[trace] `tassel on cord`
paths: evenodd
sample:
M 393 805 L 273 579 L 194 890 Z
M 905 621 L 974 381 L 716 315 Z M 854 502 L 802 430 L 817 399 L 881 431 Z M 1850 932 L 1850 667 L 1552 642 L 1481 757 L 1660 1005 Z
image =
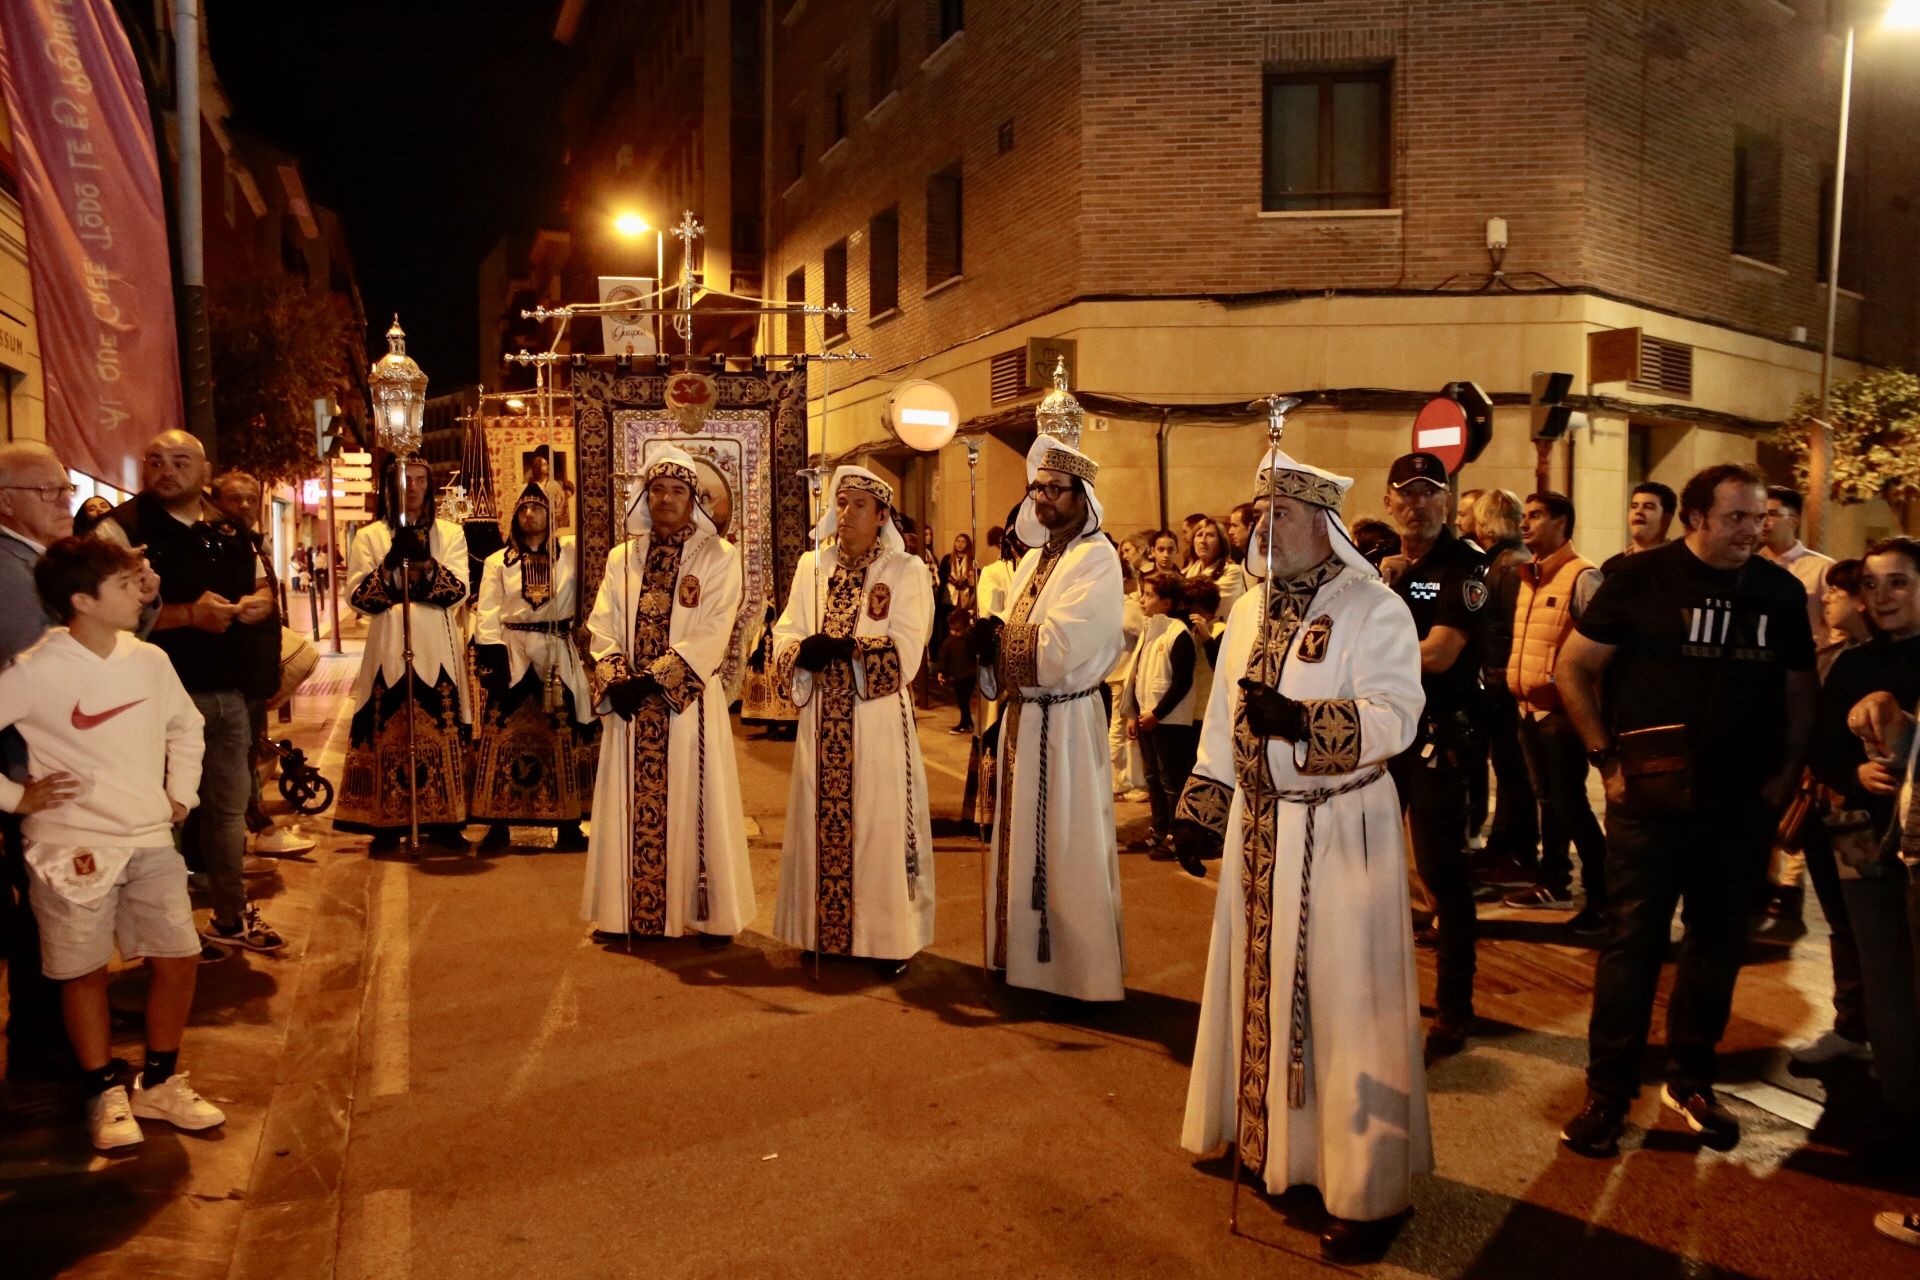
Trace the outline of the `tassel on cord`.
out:
M 709 894 L 707 878 L 703 868 L 697 887 L 697 899 L 696 904 L 697 918 L 703 922 L 709 920 Z
M 1051 943 L 1049 922 L 1047 916 L 1043 913 L 1039 930 L 1037 959 L 1039 963 L 1049 963 L 1051 959 Z
M 1304 1109 L 1306 1101 L 1306 1076 L 1303 1058 L 1295 1057 L 1290 1064 L 1289 1073 L 1289 1109 L 1298 1110 Z

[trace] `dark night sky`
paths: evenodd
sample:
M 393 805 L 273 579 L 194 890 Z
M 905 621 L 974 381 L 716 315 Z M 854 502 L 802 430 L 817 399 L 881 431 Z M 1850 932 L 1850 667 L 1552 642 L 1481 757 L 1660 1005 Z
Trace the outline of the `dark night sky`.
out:
M 256 0 L 205 0 L 211 58 L 233 104 L 236 124 L 299 157 L 311 199 L 338 212 L 347 227 L 369 323 L 370 351 L 385 351 L 383 332 L 398 310 L 413 355 L 430 376 L 429 395 L 477 380 L 477 268 L 501 235 L 531 228 L 556 206 L 563 144 L 556 117 L 567 51 L 550 39 L 558 0 L 335 0 L 316 5 Z

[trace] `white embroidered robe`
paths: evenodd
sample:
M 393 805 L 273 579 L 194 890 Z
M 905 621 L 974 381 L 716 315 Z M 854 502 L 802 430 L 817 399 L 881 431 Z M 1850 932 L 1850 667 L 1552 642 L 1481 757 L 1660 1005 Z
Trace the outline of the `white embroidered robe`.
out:
M 431 689 L 443 673 L 451 678 L 457 693 L 460 721 L 470 723 L 462 612 L 469 581 L 469 562 L 464 531 L 454 522 L 436 519 L 429 530 L 429 551 L 440 570 L 436 585 L 459 584 L 461 599 L 453 602 L 448 592 L 435 592 L 431 603 L 416 599 L 411 608 L 413 671 Z M 398 687 L 406 664 L 401 603 L 390 582 L 376 584 L 384 610 L 369 614 L 368 633 L 352 693 L 356 709 L 367 706 L 378 674 L 389 689 Z M 393 543 L 393 531 L 385 521 L 374 520 L 357 531 L 351 543 L 345 597 L 352 604 L 369 577 L 380 571 Z
M 1304 1107 L 1289 1106 L 1294 997 L 1309 805 L 1272 798 L 1278 793 L 1341 788 L 1389 761 L 1412 742 L 1424 703 L 1416 632 L 1404 603 L 1385 585 L 1347 569 L 1300 601 L 1277 688 L 1308 706 L 1308 740 L 1270 739 L 1262 778 L 1256 738 L 1235 739 L 1244 695 L 1238 684 L 1256 655 L 1265 590 L 1256 583 L 1235 607 L 1222 643 L 1194 774 L 1182 797 L 1179 814 L 1225 834 L 1225 848 L 1181 1145 L 1194 1153 L 1208 1152 L 1236 1139 L 1236 1099 L 1249 1092 L 1265 1099 L 1237 1119 L 1242 1158 L 1275 1194 L 1302 1183 L 1319 1187 L 1330 1214 L 1359 1221 L 1385 1218 L 1410 1206 L 1410 1178 L 1433 1168 L 1399 802 L 1391 776 L 1323 802 L 1312 814 L 1313 854 L 1308 894 L 1306 1036 L 1302 1039 Z M 1253 839 L 1244 774 L 1263 789 L 1276 814 L 1271 845 Z M 1265 943 L 1255 948 L 1255 1001 L 1249 1018 L 1249 926 Z M 1249 912 L 1248 883 L 1265 886 Z
M 1122 578 L 1117 552 L 1097 533 L 1074 538 L 1059 554 L 1045 548 L 1027 551 L 1016 572 L 997 665 L 981 672 L 983 694 L 1006 698 L 997 757 L 998 787 L 993 839 L 985 864 L 985 951 L 988 967 L 1005 969 L 1008 983 L 1089 1001 L 1123 999 L 1125 960 L 1106 710 L 1100 691 L 1122 652 Z M 1026 699 L 1085 694 L 1049 707 Z M 1044 833 L 1044 882 L 1036 882 Z M 1047 783 L 1042 787 L 1043 720 Z M 1039 578 L 1037 595 L 1028 589 Z
M 727 655 L 743 588 L 740 555 L 716 535 L 696 529 L 677 550 L 645 531 L 612 549 L 589 624 L 595 710 L 602 715 L 603 734 L 595 789 L 582 913 L 600 931 L 676 936 L 691 932 L 733 936 L 754 920 L 755 902 L 726 692 L 715 678 Z M 644 670 L 654 675 L 662 688 L 630 721 L 612 713 L 606 690 L 612 683 Z M 665 628 L 664 645 L 650 660 L 635 659 L 636 630 L 642 625 Z M 706 912 L 700 911 L 704 869 Z
M 793 759 L 774 934 L 792 946 L 834 954 L 905 960 L 932 942 L 935 916 L 933 847 L 924 769 L 909 687 L 923 660 L 932 625 L 933 595 L 920 559 L 881 547 L 857 587 L 852 569 L 837 592 L 828 587 L 841 561 L 836 545 L 802 555 L 772 644 L 780 680 L 801 712 Z M 853 634 L 857 648 L 852 661 L 815 674 L 795 665 L 801 640 L 822 630 L 831 635 Z
M 556 678 L 572 695 L 576 720 L 583 725 L 593 723 L 593 702 L 585 669 L 571 635 L 513 630 L 512 623 L 572 623 L 576 611 L 577 563 L 574 537 L 560 537 L 551 561 L 549 598 L 538 607 L 528 603 L 524 596 L 522 562 L 507 563 L 507 548 L 491 554 L 483 564 L 481 588 L 476 601 L 475 645 L 503 645 L 509 653 L 509 685 L 518 685 L 530 668 L 543 684 Z

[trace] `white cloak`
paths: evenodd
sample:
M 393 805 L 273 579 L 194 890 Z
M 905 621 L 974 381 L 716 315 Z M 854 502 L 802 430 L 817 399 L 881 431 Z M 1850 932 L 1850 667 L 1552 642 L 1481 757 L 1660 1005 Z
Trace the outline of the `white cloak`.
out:
M 651 666 L 671 695 L 664 778 L 667 795 L 664 936 L 696 932 L 731 936 L 744 930 L 754 919 L 755 903 L 727 697 L 716 676 L 726 658 L 744 587 L 739 553 L 714 534 L 699 529 L 683 545 L 674 584 L 667 650 Z M 636 815 L 636 746 L 634 723 L 611 713 L 603 672 L 624 669 L 632 644 L 652 534 L 642 531 L 612 550 L 589 623 L 591 657 L 595 663 L 595 710 L 603 716 L 603 734 L 593 804 L 582 913 L 599 930 L 618 934 L 628 931 Z M 700 853 L 703 845 L 708 878 L 708 916 L 701 920 L 697 909 Z M 694 679 L 703 685 L 703 696 L 692 696 Z
M 575 615 L 577 589 L 575 539 L 569 536 L 558 538 L 550 563 L 550 596 L 539 608 L 528 603 L 523 594 L 523 563 L 506 564 L 507 548 L 496 552 L 485 559 L 477 602 L 474 644 L 503 646 L 509 651 L 509 685 L 517 685 L 531 667 L 543 685 L 557 677 L 572 695 L 576 722 L 586 725 L 594 721 L 593 703 L 584 666 L 571 634 L 557 635 L 511 629 L 507 623 L 571 623 Z
M 1307 805 L 1279 802 L 1271 884 L 1264 1186 L 1275 1195 L 1301 1183 L 1319 1187 L 1330 1215 L 1357 1220 L 1383 1219 L 1409 1207 L 1411 1177 L 1433 1167 L 1398 796 L 1391 777 L 1383 776 L 1363 789 L 1327 800 L 1315 812 L 1308 941 L 1308 1017 L 1304 1109 L 1289 1108 L 1289 1064 Z M 1404 603 L 1385 585 L 1347 570 L 1319 589 L 1292 638 L 1278 689 L 1300 701 L 1331 700 L 1324 717 L 1311 711 L 1309 741 L 1269 740 L 1270 785 L 1282 790 L 1337 788 L 1384 764 L 1412 743 L 1424 703 L 1416 631 Z M 1184 1149 L 1203 1154 L 1235 1140 L 1246 992 L 1246 801 L 1235 774 L 1234 731 L 1243 694 L 1238 686 L 1258 637 L 1265 590 L 1257 582 L 1235 607 L 1222 644 L 1193 780 L 1182 798 L 1181 815 L 1226 831 L 1224 855 L 1182 1139 Z
M 450 676 L 457 693 L 460 721 L 471 723 L 461 604 L 448 607 L 416 603 L 410 608 L 414 671 L 428 687 L 434 686 L 441 671 Z M 401 604 L 369 616 L 367 638 L 352 692 L 356 709 L 365 707 L 371 697 L 376 673 L 382 675 L 388 688 L 399 687 L 406 663 Z M 393 531 L 385 521 L 375 520 L 358 529 L 351 543 L 345 592 L 349 603 L 363 582 L 380 569 L 393 543 Z M 453 522 L 435 519 L 429 531 L 429 552 L 436 563 L 463 586 L 469 585 L 469 562 L 464 530 Z
M 932 625 L 933 596 L 921 561 L 903 552 L 885 550 L 867 567 L 853 634 L 860 646 L 852 664 L 852 955 L 904 960 L 932 943 L 935 923 L 934 858 L 925 774 L 909 689 L 923 660 Z M 794 752 L 774 933 L 783 943 L 817 950 L 819 886 L 816 859 L 821 822 L 828 819 L 818 799 L 821 698 L 816 697 L 817 676 L 794 664 L 800 641 L 822 630 L 827 584 L 839 562 L 837 546 L 829 546 L 802 556 L 772 642 L 777 668 L 801 714 Z M 911 838 L 916 870 L 910 895 L 907 856 Z
M 982 694 L 999 698 L 1002 680 L 1026 698 L 1091 693 L 1053 706 L 1010 702 L 1003 708 L 993 844 L 984 860 L 986 964 L 1005 968 L 1008 983 L 1090 1001 L 1124 999 L 1125 958 L 1106 713 L 1100 690 L 1123 650 L 1121 569 L 1116 551 L 1098 532 L 1077 537 L 1063 552 L 1025 615 L 1020 604 L 1046 553 L 1029 549 L 1016 570 L 997 667 L 981 669 Z M 1046 832 L 1045 900 L 1050 959 L 1039 960 L 1042 913 L 1032 905 L 1040 829 Z M 1042 720 L 1047 721 L 1047 813 L 1040 815 Z M 1007 862 L 1004 948 L 1000 922 L 1000 861 Z

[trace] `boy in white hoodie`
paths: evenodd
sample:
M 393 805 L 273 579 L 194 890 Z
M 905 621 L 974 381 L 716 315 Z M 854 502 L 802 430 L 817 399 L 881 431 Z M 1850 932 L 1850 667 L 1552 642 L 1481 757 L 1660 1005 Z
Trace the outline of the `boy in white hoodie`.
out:
M 167 1121 L 182 1129 L 200 1130 L 223 1123 L 225 1115 L 194 1092 L 177 1066 L 181 1036 L 190 1010 L 201 948 L 188 899 L 186 870 L 171 833 L 196 801 L 203 749 L 203 721 L 164 652 L 132 635 L 141 617 L 141 557 L 104 539 L 68 537 L 50 546 L 35 568 L 36 589 L 50 614 L 64 620 L 0 674 L 0 727 L 15 726 L 27 743 L 31 781 L 23 786 L 0 776 L 0 808 L 24 815 L 31 906 L 41 929 L 43 972 L 60 983 L 64 1021 L 88 1091 L 87 1117 L 91 1141 L 102 1151 L 141 1143 L 137 1117 Z M 107 969 L 117 941 L 123 959 L 144 958 L 152 972 L 146 1015 L 147 1053 L 130 1102 L 111 1065 Z

